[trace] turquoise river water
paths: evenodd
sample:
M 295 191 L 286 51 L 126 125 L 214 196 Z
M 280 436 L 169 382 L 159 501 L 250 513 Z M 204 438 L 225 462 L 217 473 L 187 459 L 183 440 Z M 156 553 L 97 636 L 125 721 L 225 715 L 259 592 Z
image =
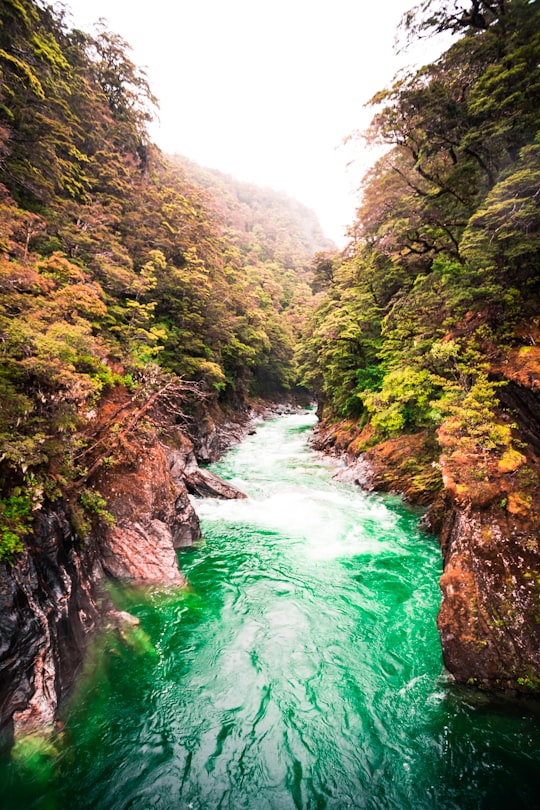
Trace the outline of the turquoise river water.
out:
M 140 617 L 140 627 L 119 637 L 117 633 L 101 634 L 63 718 L 63 730 L 52 743 L 29 737 L 0 760 L 0 807 L 4 810 L 91 810 L 282 810 L 349 808 L 410 810 L 484 808 L 534 808 L 540 806 L 540 716 L 536 702 L 497 700 L 454 686 L 443 669 L 436 622 L 439 599 L 440 552 L 435 539 L 419 531 L 419 515 L 391 497 L 372 496 L 331 480 L 336 468 L 309 449 L 307 439 L 316 417 L 308 412 L 269 420 L 212 469 L 238 485 L 250 498 L 238 501 L 198 500 L 205 541 L 179 556 L 189 586 L 182 589 L 117 587 L 113 594 L 118 606 Z

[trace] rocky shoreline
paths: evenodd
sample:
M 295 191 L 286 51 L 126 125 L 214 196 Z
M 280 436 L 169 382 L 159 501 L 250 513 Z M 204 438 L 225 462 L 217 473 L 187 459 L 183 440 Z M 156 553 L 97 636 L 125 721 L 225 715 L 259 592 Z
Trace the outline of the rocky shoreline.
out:
M 82 532 L 74 520 L 68 497 L 46 505 L 36 516 L 33 533 L 23 553 L 17 555 L 12 566 L 0 564 L 0 733 L 3 744 L 10 745 L 16 736 L 37 730 L 53 729 L 58 709 L 69 694 L 84 660 L 89 638 L 101 625 L 121 626 L 131 617 L 119 614 L 109 600 L 104 585 L 109 578 L 148 584 L 184 585 L 175 549 L 190 546 L 201 537 L 198 518 L 189 496 L 241 498 L 245 495 L 198 464 L 217 460 L 225 450 L 242 440 L 260 421 L 275 414 L 294 411 L 294 405 L 259 402 L 242 411 L 203 410 L 191 431 L 191 438 L 177 426 L 160 422 L 137 432 L 124 458 L 112 465 L 99 465 L 90 481 L 91 489 L 106 501 L 106 513 L 96 515 L 89 532 Z M 117 389 L 91 417 L 93 434 L 99 435 L 100 420 L 105 423 L 113 407 L 115 414 L 128 398 L 124 389 Z
M 537 454 L 530 445 L 520 454 L 504 457 L 486 469 L 485 460 L 468 455 L 461 458 L 444 456 L 444 436 L 439 436 L 437 442 L 426 432 L 400 436 L 361 450 L 366 445 L 366 432 L 352 422 L 331 423 L 323 420 L 315 430 L 312 443 L 315 449 L 339 458 L 344 464 L 338 478 L 368 491 L 386 491 L 402 495 L 406 501 L 428 507 L 422 522 L 425 528 L 439 537 L 443 561 L 443 574 L 440 581 L 442 605 L 437 619 L 445 666 L 456 682 L 487 690 L 506 690 L 531 695 L 540 694 L 540 544 L 538 538 L 540 495 Z M 525 412 L 524 427 L 530 432 L 534 420 Z

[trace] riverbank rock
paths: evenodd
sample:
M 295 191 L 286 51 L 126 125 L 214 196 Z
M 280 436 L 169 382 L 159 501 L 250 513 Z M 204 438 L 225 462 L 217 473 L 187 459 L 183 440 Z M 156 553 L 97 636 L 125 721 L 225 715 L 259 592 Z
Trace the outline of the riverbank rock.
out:
M 248 435 L 254 432 L 258 423 L 275 416 L 296 413 L 305 406 L 290 396 L 288 399 L 274 402 L 253 399 L 246 403 L 238 403 L 236 408 L 221 409 L 215 405 L 202 404 L 199 408 L 196 419 L 190 430 L 190 436 L 197 461 L 203 465 L 219 460 L 225 451 L 238 444 Z
M 510 689 L 528 693 L 538 692 L 540 685 L 540 552 L 535 520 L 523 521 L 498 504 L 485 509 L 474 509 L 470 506 L 451 509 L 446 519 L 441 536 L 444 566 L 441 582 L 442 600 L 438 620 L 445 664 L 458 682 L 471 684 L 488 689 Z
M 106 498 L 108 511 L 113 519 L 113 525 L 102 525 L 97 537 L 105 572 L 114 578 L 150 583 L 183 584 L 184 580 L 179 569 L 175 548 L 189 545 L 200 537 L 198 520 L 189 499 L 181 477 L 172 475 L 167 454 L 155 435 L 151 435 L 146 441 L 133 441 L 130 447 L 130 461 L 96 472 L 92 486 Z
M 79 543 L 70 523 L 63 504 L 59 503 L 41 510 L 36 519 L 34 541 L 11 567 L 0 563 L 0 732 L 3 740 L 9 742 L 15 734 L 24 733 L 52 725 L 59 704 L 68 692 L 84 658 L 88 634 L 98 626 L 100 618 L 107 609 L 107 602 L 101 590 L 103 573 L 98 554 L 93 546 Z
M 244 406 L 238 410 L 229 410 L 225 411 L 215 406 L 201 405 L 196 419 L 191 429 L 190 435 L 196 460 L 203 464 L 213 463 L 221 457 L 224 451 L 238 444 L 251 430 L 257 419 L 256 411 L 250 407 Z
M 435 501 L 443 486 L 439 463 L 440 448 L 432 435 L 425 431 L 404 435 L 371 445 L 372 433 L 370 426 L 360 429 L 351 420 L 334 424 L 322 423 L 315 429 L 311 443 L 315 449 L 331 455 L 341 460 L 343 467 L 336 475 L 337 479 L 345 483 L 353 483 L 368 491 L 381 491 L 401 494 L 409 503 L 427 506 Z
M 245 494 L 207 469 L 200 468 L 195 453 L 193 443 L 180 431 L 176 431 L 170 435 L 162 446 L 168 461 L 170 472 L 176 486 L 185 490 L 191 494 L 201 497 L 215 497 L 225 499 L 246 498 Z M 191 525 L 190 513 L 185 512 L 183 516 L 183 525 Z M 188 499 L 189 506 L 196 518 L 193 507 Z M 188 541 L 182 545 L 189 545 Z
M 522 443 L 522 452 L 512 448 L 488 454 L 455 449 L 442 424 L 438 438 L 445 452 L 441 456 L 442 474 L 451 505 L 443 525 L 441 536 L 444 570 L 441 580 L 442 599 L 438 622 L 446 666 L 458 681 L 471 683 L 486 688 L 508 688 L 527 693 L 540 693 L 540 540 L 538 532 L 540 524 L 540 461 L 536 442 Z M 526 430 L 532 435 L 536 430 L 534 414 L 522 407 L 521 414 L 514 411 L 513 418 L 525 421 Z
M 185 477 L 187 489 L 190 493 L 200 497 L 207 497 L 225 499 L 243 499 L 247 497 L 244 493 L 229 483 L 224 481 L 208 470 L 200 469 Z
M 53 726 L 60 703 L 69 692 L 85 656 L 89 635 L 101 624 L 117 626 L 133 619 L 114 610 L 102 586 L 107 577 L 151 584 L 184 585 L 175 549 L 186 547 L 201 538 L 200 527 L 189 493 L 204 497 L 241 498 L 245 495 L 207 470 L 199 468 L 198 459 L 214 460 L 228 447 L 240 441 L 264 417 L 275 414 L 276 408 L 260 403 L 237 414 L 221 414 L 216 408 L 199 430 L 200 441 L 196 446 L 175 423 L 175 416 L 159 410 L 159 401 L 150 393 L 145 403 L 121 385 L 107 390 L 98 404 L 87 413 L 82 445 L 87 474 L 83 482 L 72 488 L 65 500 L 42 508 L 36 515 L 35 531 L 26 543 L 26 551 L 17 555 L 12 565 L 0 561 L 0 735 L 8 744 L 15 735 Z M 81 490 L 94 509 L 85 513 L 80 500 Z
M 315 433 L 313 446 L 342 460 L 345 467 L 338 478 L 370 491 L 377 490 L 400 493 L 410 502 L 429 506 L 422 522 L 429 530 L 440 535 L 444 569 L 441 581 L 441 605 L 438 620 L 444 663 L 456 681 L 486 689 L 509 689 L 529 694 L 540 694 L 540 399 L 540 351 L 535 345 L 513 349 L 504 360 L 495 356 L 492 372 L 504 384 L 500 390 L 501 409 L 496 418 L 511 431 L 512 443 L 488 450 L 455 433 L 455 426 L 442 424 L 436 437 L 426 432 L 401 436 L 376 444 L 370 425 L 361 429 L 351 421 L 331 425 L 323 421 Z

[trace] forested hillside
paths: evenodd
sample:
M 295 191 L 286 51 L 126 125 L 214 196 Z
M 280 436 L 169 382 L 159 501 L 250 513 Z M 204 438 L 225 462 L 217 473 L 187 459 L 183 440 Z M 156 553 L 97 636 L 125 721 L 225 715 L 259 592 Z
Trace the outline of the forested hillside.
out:
M 525 0 L 459 3 L 426 1 L 404 17 L 403 30 L 410 38 L 452 31 L 454 44 L 434 63 L 400 76 L 371 100 L 375 112 L 367 138 L 386 150 L 366 177 L 348 251 L 333 261 L 326 259 L 316 264 L 314 286 L 320 299 L 303 344 L 304 381 L 318 390 L 328 434 L 324 440 L 355 454 L 365 451 L 379 470 L 377 486 L 397 489 L 426 504 L 444 487 L 443 509 L 453 506 L 441 535 L 446 566 L 440 623 L 448 666 L 462 678 L 501 683 L 508 672 L 531 689 L 539 685 L 537 646 L 540 417 L 539 391 L 540 353 L 539 293 L 540 173 L 540 21 L 538 3 Z M 537 666 L 519 678 L 516 650 L 528 646 Z
M 91 436 L 82 437 L 86 414 L 109 388 L 119 385 L 150 395 L 164 386 L 171 374 L 195 382 L 205 395 L 238 405 L 249 395 L 285 392 L 297 382 L 292 346 L 309 301 L 308 268 L 313 249 L 325 246 L 314 217 L 291 201 L 229 181 L 230 191 L 204 181 L 205 172 L 192 166 L 188 174 L 179 161 L 168 160 L 149 140 L 147 129 L 157 106 L 144 73 L 131 60 L 127 43 L 100 24 L 93 35 L 69 29 L 62 11 L 30 0 L 2 0 L 0 7 L 0 311 L 2 343 L 0 374 L 0 422 L 1 558 L 12 559 L 41 504 L 69 489 L 85 502 L 88 460 L 84 447 L 92 444 Z
M 276 262 L 286 268 L 297 268 L 298 274 L 306 270 L 306 259 L 319 252 L 336 250 L 335 245 L 323 235 L 320 225 L 314 212 L 284 193 L 240 181 L 215 169 L 203 168 L 182 156 L 174 155 L 170 161 L 183 169 L 188 179 L 211 193 L 211 205 L 226 226 L 228 235 L 237 242 L 244 252 L 258 257 L 264 261 Z
M 218 486 L 196 470 L 196 453 L 186 433 L 204 423 L 207 439 L 219 407 L 241 410 L 250 397 L 284 396 L 299 386 L 317 396 L 322 420 L 318 445 L 362 457 L 371 469 L 364 485 L 398 491 L 430 508 L 427 523 L 440 535 L 444 566 L 439 624 L 446 666 L 462 683 L 540 691 L 540 405 L 539 236 L 540 140 L 540 23 L 538 3 L 527 0 L 425 0 L 404 18 L 402 34 L 414 38 L 452 32 L 452 45 L 435 63 L 404 73 L 372 99 L 374 117 L 367 138 L 383 154 L 365 178 L 349 245 L 340 255 L 323 237 L 313 214 L 284 195 L 242 183 L 178 156 L 166 157 L 149 141 L 148 127 L 157 105 L 144 73 L 131 61 L 128 43 L 99 24 L 93 35 L 70 29 L 61 9 L 30 0 L 0 0 L 0 585 L 6 610 L 1 614 L 4 663 L 13 684 L 21 671 L 32 671 L 23 699 L 10 690 L 9 718 L 58 689 L 65 650 L 89 632 L 100 607 L 87 582 L 118 570 L 115 552 L 140 552 L 145 579 L 151 580 L 158 545 L 174 582 L 181 581 L 174 549 L 198 536 L 198 523 L 186 492 Z M 16 659 L 21 644 L 28 659 Z
M 263 297 L 273 300 L 279 311 L 284 310 L 285 318 L 275 324 L 275 329 L 269 328 L 270 343 L 277 357 L 284 359 L 296 347 L 306 321 L 306 315 L 312 308 L 313 298 L 311 283 L 313 274 L 312 261 L 315 254 L 331 254 L 336 252 L 336 246 L 324 236 L 315 214 L 300 203 L 284 193 L 242 182 L 217 170 L 201 167 L 184 157 L 176 155 L 169 159 L 189 181 L 209 192 L 208 204 L 212 212 L 223 225 L 225 236 L 240 252 L 242 265 L 250 284 L 259 288 Z M 254 371 L 257 381 L 256 390 L 267 394 L 280 385 L 278 363 L 273 371 L 269 364 Z M 289 378 L 289 383 L 298 382 L 297 376 Z
M 367 419 L 379 437 L 439 424 L 446 418 L 449 437 L 475 425 L 491 448 L 503 446 L 510 440 L 509 431 L 494 429 L 488 416 L 497 400 L 498 382 L 488 374 L 487 355 L 501 359 L 516 345 L 534 346 L 538 298 L 538 190 L 540 183 L 540 146 L 538 142 L 540 83 L 538 64 L 540 37 L 537 3 L 516 0 L 511 3 L 474 3 L 484 12 L 473 19 L 452 17 L 452 3 L 424 5 L 442 10 L 414 23 L 421 31 L 459 29 L 466 33 L 436 62 L 398 80 L 371 100 L 376 110 L 368 140 L 390 147 L 363 181 L 361 205 L 350 231 L 351 244 L 342 259 L 320 265 L 315 282 L 327 292 L 317 311 L 306 348 L 305 377 L 321 391 L 329 414 Z

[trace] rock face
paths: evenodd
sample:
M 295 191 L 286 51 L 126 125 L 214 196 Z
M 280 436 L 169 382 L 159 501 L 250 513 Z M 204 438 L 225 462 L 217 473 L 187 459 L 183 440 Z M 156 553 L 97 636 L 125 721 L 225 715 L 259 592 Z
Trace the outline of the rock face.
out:
M 138 448 L 137 462 L 128 467 L 122 466 L 100 473 L 95 480 L 95 487 L 106 496 L 108 510 L 115 520 L 113 525 L 102 529 L 98 541 L 105 570 L 111 577 L 149 583 L 183 584 L 183 579 L 179 569 L 175 549 L 189 545 L 201 537 L 198 519 L 191 504 L 178 465 L 159 441 Z
M 241 441 L 249 431 L 257 413 L 251 409 L 240 410 L 227 415 L 218 409 L 213 409 L 204 407 L 198 416 L 193 435 L 194 452 L 199 462 L 206 464 L 217 461 L 225 450 Z
M 296 413 L 301 406 L 293 397 L 287 401 L 272 402 L 266 401 L 252 401 L 248 407 L 243 403 L 238 403 L 235 410 L 223 411 L 218 408 L 202 406 L 197 416 L 196 424 L 190 434 L 192 438 L 194 453 L 198 461 L 204 465 L 218 460 L 224 451 L 237 444 L 251 432 L 255 429 L 256 424 L 273 416 Z
M 0 596 L 2 608 L 0 614 L 0 727 L 2 736 L 12 737 L 14 733 L 31 730 L 52 722 L 59 702 L 66 692 L 83 659 L 88 633 L 95 628 L 104 607 L 99 584 L 103 575 L 99 559 L 93 548 L 79 544 L 62 505 L 41 511 L 36 522 L 35 541 L 30 552 L 26 551 L 12 568 L 0 565 Z
M 199 467 L 193 443 L 179 431 L 171 437 L 163 448 L 167 457 L 171 475 L 177 486 L 183 487 L 187 492 L 200 497 L 215 497 L 225 499 L 232 499 L 245 498 L 246 496 L 235 487 L 207 470 Z M 192 537 L 185 543 L 181 543 L 178 545 L 188 545 L 196 538 Z M 189 520 L 186 513 L 184 517 L 184 524 Z M 186 498 L 188 505 L 192 509 L 190 502 Z
M 509 688 L 525 692 L 538 691 L 540 684 L 540 552 L 537 533 L 527 530 L 525 521 L 498 506 L 474 509 L 470 505 L 464 508 L 454 507 L 446 519 L 441 536 L 444 570 L 441 580 L 442 601 L 438 621 L 445 665 L 459 682 L 477 685 L 483 688 Z
M 209 471 L 203 469 L 197 471 L 186 477 L 186 484 L 187 488 L 190 493 L 200 497 L 213 497 L 223 499 L 242 499 L 248 497 L 235 487 L 221 479 Z
M 513 429 L 520 437 L 520 450 L 510 448 L 493 458 L 465 452 L 446 453 L 447 441 L 443 425 L 439 432 L 439 441 L 442 446 L 441 469 L 451 507 L 444 522 L 441 537 L 444 571 L 441 581 L 442 601 L 438 622 L 446 666 L 458 681 L 471 683 L 486 688 L 509 688 L 528 693 L 540 693 L 540 445 L 540 348 L 528 347 L 526 352 L 516 350 L 501 368 L 508 383 L 501 389 L 500 399 L 511 413 Z
M 540 493 L 540 404 L 537 393 L 540 388 L 540 350 L 526 353 L 528 361 L 537 359 L 537 366 L 528 365 L 530 389 L 513 380 L 502 389 L 501 400 L 511 410 L 514 428 L 521 436 L 520 450 L 509 449 L 488 461 L 477 454 L 455 452 L 441 455 L 442 474 L 451 505 L 441 533 L 444 573 L 441 580 L 442 602 L 438 621 L 446 666 L 458 681 L 473 683 L 485 688 L 511 688 L 519 691 L 540 693 Z M 444 450 L 447 444 L 443 426 L 439 432 L 439 440 Z M 520 375 L 525 373 L 527 366 L 521 361 L 516 369 Z M 507 379 L 512 377 L 512 364 L 506 368 Z
M 513 350 L 504 360 L 492 362 L 492 375 L 504 383 L 500 390 L 501 411 L 496 418 L 511 426 L 513 444 L 496 451 L 457 445 L 441 425 L 436 442 L 424 433 L 404 436 L 370 447 L 369 426 L 360 432 L 353 423 L 322 425 L 315 437 L 315 447 L 343 458 L 347 466 L 339 477 L 367 489 L 400 492 L 409 502 L 430 505 L 423 523 L 440 537 L 444 569 L 440 583 L 442 597 L 438 623 L 445 666 L 457 681 L 488 689 L 510 689 L 529 694 L 540 694 L 540 364 L 540 348 L 529 346 Z
M 178 429 L 168 424 L 162 436 L 146 427 L 135 435 L 130 434 L 127 454 L 112 466 L 88 461 L 94 472 L 85 485 L 105 499 L 108 512 L 115 521 L 95 520 L 93 529 L 84 539 L 76 537 L 66 504 L 60 503 L 43 510 L 37 515 L 34 536 L 23 554 L 18 555 L 12 567 L 0 562 L 0 735 L 9 740 L 14 735 L 52 724 L 60 702 L 68 693 L 84 657 L 89 634 L 106 619 L 109 626 L 118 626 L 122 619 L 105 597 L 101 585 L 106 576 L 149 584 L 184 585 L 175 550 L 190 545 L 201 537 L 198 519 L 187 491 L 224 498 L 244 497 L 242 493 L 205 470 L 199 469 L 192 442 Z M 91 416 L 96 447 L 103 445 L 103 427 L 123 414 L 132 419 L 129 398 L 125 391 L 114 391 L 99 411 Z

